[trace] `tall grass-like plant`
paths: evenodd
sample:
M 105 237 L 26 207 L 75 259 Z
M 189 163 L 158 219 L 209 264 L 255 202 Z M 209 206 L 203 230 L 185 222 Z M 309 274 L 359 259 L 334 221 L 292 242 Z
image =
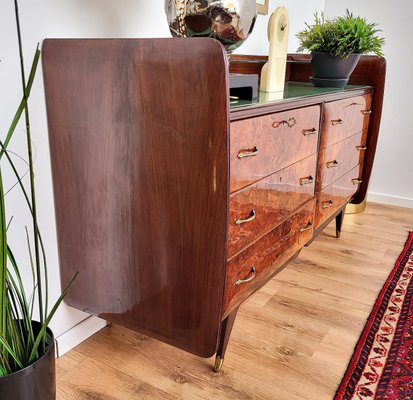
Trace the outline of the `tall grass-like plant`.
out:
M 45 250 L 39 228 L 37 216 L 32 144 L 29 105 L 28 101 L 40 57 L 40 49 L 36 49 L 28 78 L 26 79 L 23 56 L 23 50 L 19 18 L 18 1 L 14 0 L 19 53 L 22 90 L 22 99 L 4 139 L 0 143 L 0 293 L 0 377 L 16 372 L 32 364 L 45 354 L 47 341 L 47 328 L 51 320 L 77 275 L 74 276 L 50 310 L 48 306 L 48 274 Z M 12 249 L 7 240 L 7 230 L 10 223 L 3 186 L 3 170 L 5 166 L 10 167 L 17 181 L 17 187 L 20 191 L 26 203 L 31 216 L 31 228 L 26 227 L 26 242 L 28 254 L 27 265 L 18 265 Z M 21 176 L 15 166 L 7 147 L 16 131 L 16 127 L 22 118 L 24 122 L 27 147 L 27 159 L 29 180 L 28 189 L 24 184 Z M 30 293 L 26 293 L 22 278 L 23 271 L 31 271 L 32 277 L 32 287 Z M 32 327 L 36 303 L 39 316 L 40 330 Z
M 314 25 L 305 24 L 307 28 L 297 33 L 300 44 L 298 51 L 322 52 L 343 58 L 347 58 L 352 53 L 361 54 L 372 53 L 378 56 L 383 56 L 382 50 L 385 40 L 377 35 L 380 31 L 377 27 L 377 23 L 369 23 L 366 19 L 359 16 L 355 16 L 348 10 L 346 10 L 346 15 L 331 19 L 326 19 L 323 14 L 319 15 L 317 12 L 314 16 Z

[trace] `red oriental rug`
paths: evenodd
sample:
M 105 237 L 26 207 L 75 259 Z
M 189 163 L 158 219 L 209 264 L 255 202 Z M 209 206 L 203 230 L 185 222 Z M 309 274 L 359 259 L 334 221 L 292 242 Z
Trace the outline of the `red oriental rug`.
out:
M 335 400 L 353 399 L 360 400 L 413 400 L 413 232 L 410 232 L 407 242 L 392 271 L 378 297 L 357 345 L 343 380 L 336 393 Z

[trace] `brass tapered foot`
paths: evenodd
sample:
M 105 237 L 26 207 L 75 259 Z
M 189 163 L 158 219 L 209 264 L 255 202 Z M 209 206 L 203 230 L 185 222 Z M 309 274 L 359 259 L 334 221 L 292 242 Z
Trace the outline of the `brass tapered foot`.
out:
M 336 238 L 340 238 L 341 234 L 341 231 L 337 230 L 336 231 Z
M 215 372 L 219 372 L 222 368 L 224 362 L 224 358 L 222 358 L 218 356 L 217 355 L 215 359 L 214 370 Z

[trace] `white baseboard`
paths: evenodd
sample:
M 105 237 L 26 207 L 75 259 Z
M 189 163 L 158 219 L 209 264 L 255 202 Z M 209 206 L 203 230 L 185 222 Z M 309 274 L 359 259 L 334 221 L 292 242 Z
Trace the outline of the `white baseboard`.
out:
M 57 337 L 56 338 L 56 349 L 57 357 L 61 357 L 67 352 L 72 349 L 92 335 L 97 332 L 103 328 L 107 325 L 107 321 L 106 321 L 94 316 L 90 316 L 69 330 Z
M 367 200 L 372 202 L 403 207 L 409 208 L 413 208 L 413 198 L 410 198 L 379 193 L 372 192 L 368 192 L 367 196 Z

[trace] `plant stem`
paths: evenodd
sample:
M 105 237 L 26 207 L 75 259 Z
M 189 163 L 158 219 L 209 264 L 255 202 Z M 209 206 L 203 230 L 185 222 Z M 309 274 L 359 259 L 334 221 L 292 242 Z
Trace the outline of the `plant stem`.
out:
M 24 113 L 25 115 L 26 133 L 28 156 L 30 175 L 31 202 L 32 206 L 32 215 L 34 238 L 35 262 L 37 278 L 38 292 L 39 316 L 40 322 L 43 326 L 44 320 L 43 299 L 41 266 L 40 261 L 39 242 L 37 232 L 37 218 L 36 203 L 34 179 L 33 157 L 32 153 L 31 134 L 29 113 L 28 98 L 25 75 L 24 66 L 23 50 L 20 26 L 18 6 L 18 1 L 14 0 L 15 6 L 15 11 L 18 39 L 20 62 L 23 96 L 25 103 Z

